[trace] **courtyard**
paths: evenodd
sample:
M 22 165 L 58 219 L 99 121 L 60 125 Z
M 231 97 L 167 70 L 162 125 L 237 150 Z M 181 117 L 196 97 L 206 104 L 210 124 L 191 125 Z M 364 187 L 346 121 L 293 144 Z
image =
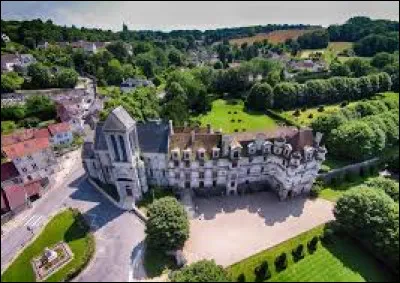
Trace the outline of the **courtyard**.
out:
M 228 266 L 261 251 L 276 245 L 301 233 L 334 219 L 333 212 L 333 203 L 322 199 L 310 200 L 302 197 L 286 201 L 280 202 L 274 193 L 262 192 L 241 196 L 237 196 L 206 198 L 195 198 L 198 216 L 190 221 L 190 236 L 183 249 L 189 263 L 202 259 L 215 259 L 216 263 L 224 266 Z

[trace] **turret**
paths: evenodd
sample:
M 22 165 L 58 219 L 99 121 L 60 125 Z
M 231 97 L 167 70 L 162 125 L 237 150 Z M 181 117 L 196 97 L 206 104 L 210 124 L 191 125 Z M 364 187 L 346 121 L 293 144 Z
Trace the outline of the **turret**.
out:
M 266 154 L 270 154 L 272 151 L 272 147 L 273 143 L 270 141 L 265 141 L 263 144 L 263 153 Z
M 284 145 L 285 145 L 286 139 L 284 137 L 280 137 L 278 138 L 274 141 L 274 145 L 273 150 L 274 154 L 278 155 L 282 154 Z
M 285 144 L 284 147 L 283 155 L 287 158 L 289 158 L 290 155 L 292 151 L 292 146 L 289 144 Z
M 298 167 L 300 165 L 301 159 L 301 153 L 297 151 L 291 154 L 290 165 L 296 167 Z

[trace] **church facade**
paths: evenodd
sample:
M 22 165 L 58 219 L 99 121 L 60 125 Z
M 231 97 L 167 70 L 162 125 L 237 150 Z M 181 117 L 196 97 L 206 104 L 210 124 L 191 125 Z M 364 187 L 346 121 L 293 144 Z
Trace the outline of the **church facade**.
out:
M 143 123 L 134 121 L 122 106 L 111 111 L 105 122 L 100 122 L 96 125 L 94 142 L 86 142 L 83 147 L 82 158 L 87 175 L 103 183 L 114 186 L 118 193 L 120 206 L 130 210 L 152 184 L 162 187 L 173 187 L 179 190 L 191 190 L 197 195 L 231 195 L 267 189 L 275 191 L 280 200 L 294 197 L 303 194 L 308 194 L 316 177 L 327 152 L 326 148 L 319 145 L 322 135 L 318 133 L 314 136 L 311 129 L 298 129 L 294 127 L 281 127 L 272 131 L 225 134 L 213 131 L 212 127 L 202 128 L 173 127 L 172 122 L 150 121 Z

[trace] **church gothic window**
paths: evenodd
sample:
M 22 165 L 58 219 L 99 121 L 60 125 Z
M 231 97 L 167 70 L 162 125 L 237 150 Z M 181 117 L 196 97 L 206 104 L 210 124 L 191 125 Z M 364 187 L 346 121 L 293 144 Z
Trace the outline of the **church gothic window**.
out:
M 125 161 L 126 163 L 127 159 L 127 155 L 126 151 L 124 138 L 120 135 L 119 138 L 121 148 L 123 157 L 123 161 Z
M 117 145 L 117 143 L 114 135 L 111 135 L 111 140 L 114 152 L 115 157 L 115 161 L 120 161 L 120 157 L 119 152 Z

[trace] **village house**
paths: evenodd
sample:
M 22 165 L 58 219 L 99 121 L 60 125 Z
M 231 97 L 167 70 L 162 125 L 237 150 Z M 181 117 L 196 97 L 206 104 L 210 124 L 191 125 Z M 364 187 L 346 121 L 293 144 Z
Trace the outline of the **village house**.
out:
M 36 180 L 40 180 L 46 178 L 55 171 L 56 165 L 55 157 L 49 142 L 49 133 L 48 129 L 29 129 L 2 137 L 2 153 L 7 159 L 12 161 L 24 183 Z
M 327 152 L 325 147 L 319 145 L 322 135 L 318 133 L 314 137 L 311 129 L 298 129 L 294 127 L 281 127 L 274 131 L 237 133 L 229 134 L 215 133 L 211 127 L 201 128 L 173 127 L 172 122 L 153 121 L 138 123 L 131 118 L 122 106 L 113 109 L 104 123 L 97 123 L 94 143 L 86 142 L 83 147 L 82 158 L 85 170 L 91 178 L 115 186 L 120 198 L 120 206 L 130 210 L 147 190 L 149 184 L 172 187 L 180 192 L 191 191 L 198 195 L 227 195 L 262 190 L 273 190 L 281 200 L 304 194 L 308 194 Z
M 6 72 L 15 71 L 18 67 L 21 71 L 25 72 L 30 64 L 35 63 L 36 61 L 32 54 L 3 54 L 5 55 L 1 55 L 1 70 L 2 72 Z
M 24 182 L 23 181 L 17 169 L 14 164 L 10 161 L 9 162 L 5 162 L 1 164 L 1 187 L 6 187 L 12 185 L 18 184 L 22 184 Z
M 73 133 L 82 133 L 84 129 L 84 117 L 87 110 L 85 107 L 84 98 L 82 97 L 58 97 L 56 100 L 56 105 L 57 117 L 61 122 L 65 122 L 69 124 Z
M 126 78 L 128 79 L 124 80 L 123 81 L 120 85 L 120 91 L 124 93 L 129 92 L 134 90 L 138 87 L 143 86 L 147 87 L 150 86 L 154 86 L 154 84 L 150 81 L 146 79 L 136 78 Z
M 73 136 L 70 125 L 69 123 L 64 122 L 62 123 L 52 124 L 48 126 L 48 131 L 49 129 L 50 136 L 49 140 L 52 145 L 68 145 L 72 143 L 73 141 Z

